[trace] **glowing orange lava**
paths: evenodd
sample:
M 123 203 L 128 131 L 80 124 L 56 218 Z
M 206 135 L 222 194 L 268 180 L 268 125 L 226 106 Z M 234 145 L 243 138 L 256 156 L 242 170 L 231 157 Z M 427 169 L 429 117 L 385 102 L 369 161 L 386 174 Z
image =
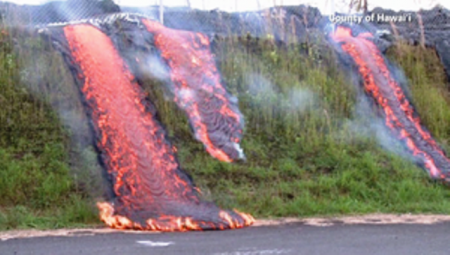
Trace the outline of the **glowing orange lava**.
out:
M 71 53 L 66 60 L 71 67 L 78 84 L 97 139 L 97 147 L 101 154 L 101 160 L 110 177 L 115 197 L 112 202 L 98 203 L 101 220 L 112 228 L 167 231 L 176 231 L 238 228 L 250 225 L 255 221 L 250 215 L 236 211 L 224 211 L 212 203 L 200 200 L 198 191 L 190 178 L 179 166 L 174 148 L 167 140 L 165 131 L 152 113 L 153 106 L 148 100 L 116 49 L 111 39 L 99 29 L 89 24 L 78 24 L 63 26 L 64 39 L 56 38 L 67 43 Z M 55 37 L 59 34 L 56 30 Z
M 430 134 L 422 126 L 419 119 L 412 106 L 407 99 L 402 89 L 392 76 L 387 66 L 383 57 L 377 47 L 370 39 L 374 36 L 367 32 L 354 37 L 350 28 L 338 26 L 335 32 L 330 36 L 333 40 L 341 44 L 341 48 L 352 57 L 358 68 L 360 74 L 364 80 L 364 88 L 367 94 L 374 98 L 378 105 L 383 109 L 386 125 L 398 138 L 403 140 L 413 155 L 421 161 L 432 178 L 439 179 L 449 179 L 448 174 L 450 170 L 450 160 L 446 157 L 444 152 L 437 144 Z
M 210 50 L 210 41 L 205 35 L 198 33 L 169 29 L 156 22 L 146 19 L 141 20 L 146 27 L 154 36 L 155 45 L 161 52 L 161 56 L 168 63 L 175 93 L 174 100 L 187 114 L 196 136 L 205 146 L 210 155 L 222 161 L 231 162 L 235 160 L 244 158 L 243 152 L 239 145 L 243 131 L 243 120 L 238 108 L 237 103 L 230 99 L 230 96 L 221 84 L 220 77 Z

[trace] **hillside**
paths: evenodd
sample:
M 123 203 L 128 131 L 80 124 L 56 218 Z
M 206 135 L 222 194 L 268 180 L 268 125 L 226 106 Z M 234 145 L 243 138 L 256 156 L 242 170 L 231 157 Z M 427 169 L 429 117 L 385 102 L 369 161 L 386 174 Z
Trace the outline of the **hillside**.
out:
M 180 164 L 193 178 L 206 199 L 215 201 L 223 208 L 237 208 L 258 217 L 272 217 L 374 213 L 437 213 L 448 214 L 450 210 L 450 189 L 445 185 L 429 180 L 428 176 L 405 155 L 402 146 L 383 134 L 382 122 L 378 122 L 368 102 L 360 99 L 353 77 L 340 65 L 334 52 L 319 38 L 297 41 L 297 37 L 290 37 L 290 44 L 279 40 L 271 33 L 264 36 L 216 35 L 211 46 L 226 88 L 239 99 L 239 106 L 245 118 L 245 131 L 242 145 L 247 157 L 246 161 L 231 164 L 220 162 L 208 155 L 203 146 L 193 137 L 185 114 L 164 97 L 164 85 L 154 77 L 149 76 L 141 83 L 158 110 L 158 116 L 168 131 L 170 139 L 178 149 Z M 61 56 L 50 44 L 34 34 L 20 29 L 3 28 L 0 37 L 0 104 L 0 162 L 2 170 L 0 176 L 0 229 L 21 228 L 55 228 L 99 223 L 95 202 L 108 196 L 108 184 L 103 177 L 88 125 L 73 79 Z M 425 125 L 444 149 L 449 152 L 450 94 L 445 70 L 435 49 L 396 43 L 387 50 L 388 57 L 401 68 L 408 83 L 407 89 L 415 106 Z

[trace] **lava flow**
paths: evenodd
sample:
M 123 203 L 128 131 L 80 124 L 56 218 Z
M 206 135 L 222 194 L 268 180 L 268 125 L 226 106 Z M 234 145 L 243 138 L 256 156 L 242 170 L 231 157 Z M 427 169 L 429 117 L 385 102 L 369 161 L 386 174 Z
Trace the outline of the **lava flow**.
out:
M 164 231 L 178 231 L 239 228 L 250 225 L 255 221 L 251 216 L 237 211 L 225 211 L 217 207 L 214 203 L 203 201 L 199 198 L 199 190 L 194 185 L 191 179 L 180 167 L 176 157 L 175 148 L 167 141 L 165 131 L 154 116 L 155 108 L 148 100 L 116 49 L 111 39 L 98 28 L 88 23 L 79 23 L 50 29 L 54 40 L 60 44 L 60 49 L 76 80 L 97 139 L 96 146 L 101 155 L 101 160 L 110 178 L 115 196 L 112 202 L 98 203 L 101 220 L 111 227 L 121 229 L 155 230 Z
M 437 144 L 430 134 L 421 124 L 421 122 L 413 107 L 408 101 L 402 89 L 391 74 L 384 58 L 378 48 L 370 39 L 374 36 L 368 32 L 361 33 L 357 36 L 353 36 L 350 28 L 338 26 L 336 30 L 331 36 L 334 41 L 340 44 L 342 50 L 352 57 L 364 81 L 364 88 L 366 93 L 371 96 L 382 109 L 386 125 L 396 137 L 404 141 L 407 147 L 420 164 L 423 165 L 431 177 L 435 179 L 449 180 L 450 176 L 450 161 L 446 156 L 444 152 Z
M 237 105 L 237 99 L 231 97 L 221 84 L 220 77 L 210 50 L 210 41 L 204 34 L 170 29 L 154 21 L 141 19 L 147 30 L 154 35 L 154 43 L 161 53 L 162 58 L 166 61 L 170 69 L 174 99 L 178 106 L 185 111 L 194 130 L 196 138 L 204 144 L 210 155 L 222 161 L 229 162 L 245 158 L 243 151 L 240 147 L 243 129 L 243 119 Z

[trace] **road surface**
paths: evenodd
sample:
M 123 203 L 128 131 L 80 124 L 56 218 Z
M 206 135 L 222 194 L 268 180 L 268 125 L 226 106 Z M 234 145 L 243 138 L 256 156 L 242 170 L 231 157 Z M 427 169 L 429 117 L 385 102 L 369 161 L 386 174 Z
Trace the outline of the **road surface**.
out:
M 379 225 L 359 224 L 355 225 L 341 224 L 334 224 L 330 226 L 312 226 L 301 223 L 253 227 L 237 230 L 225 231 L 175 233 L 120 233 L 94 234 L 87 231 L 79 233 L 73 236 L 52 236 L 28 238 L 16 238 L 0 241 L 0 255 L 55 255 L 62 254 L 67 255 L 78 254 L 113 255 L 117 254 L 132 255 L 149 254 L 153 255 L 162 254 L 166 255 L 179 254 L 241 255 L 304 254 L 357 255 L 364 254 L 397 255 L 401 254 L 414 255 L 450 254 L 450 222 L 432 224 L 390 224 Z

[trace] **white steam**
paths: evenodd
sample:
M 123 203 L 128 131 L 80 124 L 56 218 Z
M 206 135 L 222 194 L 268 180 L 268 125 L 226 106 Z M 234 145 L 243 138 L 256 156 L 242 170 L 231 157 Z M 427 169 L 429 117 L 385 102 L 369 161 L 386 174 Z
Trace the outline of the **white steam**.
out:
M 306 88 L 292 86 L 288 91 L 282 92 L 271 82 L 266 78 L 259 74 L 250 74 L 245 78 L 248 85 L 248 91 L 247 93 L 251 95 L 255 103 L 264 105 L 266 107 L 274 108 L 280 112 L 290 111 L 294 110 L 299 112 L 303 112 L 311 108 L 317 100 L 316 94 L 312 91 Z
M 144 74 L 150 77 L 156 78 L 157 79 L 163 81 L 170 79 L 170 74 L 169 70 L 167 66 L 160 58 L 153 54 L 148 54 L 145 60 L 144 68 Z
M 369 102 L 366 96 L 361 93 L 358 98 L 355 108 L 354 116 L 354 120 L 347 120 L 347 123 L 352 133 L 362 136 L 375 138 L 378 143 L 382 148 L 403 158 L 414 162 L 415 160 L 407 149 L 398 138 L 393 135 L 385 123 L 385 119 L 375 113 L 373 104 Z

